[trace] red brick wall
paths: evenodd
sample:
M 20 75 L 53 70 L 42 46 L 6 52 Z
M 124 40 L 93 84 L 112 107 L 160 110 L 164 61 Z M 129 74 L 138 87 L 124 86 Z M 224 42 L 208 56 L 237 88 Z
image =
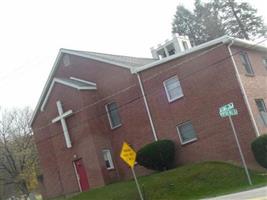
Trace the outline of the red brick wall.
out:
M 60 84 L 56 84 L 52 91 L 44 111 L 38 113 L 33 125 L 34 131 L 44 178 L 44 185 L 47 192 L 43 191 L 47 197 L 53 197 L 62 194 L 68 194 L 79 191 L 75 173 L 72 163 L 75 160 L 74 155 L 78 158 L 82 158 L 87 172 L 90 187 L 98 187 L 111 182 L 131 176 L 130 171 L 125 164 L 120 160 L 119 155 L 123 141 L 129 141 L 135 148 L 139 148 L 145 144 L 152 141 L 152 135 L 140 91 L 137 81 L 135 76 L 131 75 L 130 70 L 74 56 L 70 56 L 72 65 L 66 67 L 61 63 L 54 76 L 55 77 L 69 78 L 70 76 L 94 82 L 97 84 L 97 91 L 80 91 Z M 52 124 L 50 121 L 58 115 L 56 104 L 57 99 L 63 103 L 64 112 L 72 108 L 74 114 L 67 118 L 67 124 L 73 146 L 71 149 L 66 149 L 62 128 L 60 123 Z M 117 102 L 122 122 L 122 126 L 111 131 L 104 105 L 113 101 Z M 112 153 L 115 169 L 107 171 L 102 154 L 102 149 L 110 149 Z M 145 173 L 142 169 L 140 173 Z M 61 185 L 59 180 L 60 175 Z
M 233 101 L 240 115 L 233 117 L 245 156 L 250 166 L 257 166 L 252 155 L 250 148 L 250 142 L 255 138 L 255 134 L 236 77 L 231 59 L 227 58 L 229 55 L 226 46 L 222 46 L 197 58 L 189 61 L 192 55 L 177 59 L 141 73 L 151 112 L 159 139 L 168 138 L 174 140 L 177 145 L 177 157 L 178 163 L 183 163 L 196 162 L 204 160 L 218 160 L 233 161 L 240 164 L 240 157 L 228 119 L 223 119 L 219 117 L 218 110 L 220 106 L 229 103 Z M 163 85 L 163 81 L 175 75 L 177 75 L 180 80 L 184 95 L 183 97 L 171 103 L 168 102 Z M 178 124 L 191 120 L 197 134 L 197 141 L 185 145 L 181 145 L 176 128 Z M 204 51 L 194 54 L 196 56 Z
M 266 134 L 267 132 L 267 126 L 265 125 L 264 124 L 262 120 L 255 102 L 255 99 L 264 99 L 266 106 L 267 104 L 267 92 L 266 88 L 267 84 L 267 68 L 263 63 L 263 57 L 267 58 L 266 57 L 266 53 L 264 53 L 252 50 L 234 47 L 232 51 L 238 54 L 234 56 L 234 58 L 236 63 L 240 74 L 241 78 L 243 84 L 249 100 L 250 105 L 252 109 L 253 115 L 255 119 L 257 125 L 259 129 L 260 134 Z M 247 75 L 244 67 L 240 59 L 239 53 L 237 53 L 241 51 L 248 52 L 248 56 L 252 64 L 252 67 L 254 72 L 254 76 L 249 76 Z

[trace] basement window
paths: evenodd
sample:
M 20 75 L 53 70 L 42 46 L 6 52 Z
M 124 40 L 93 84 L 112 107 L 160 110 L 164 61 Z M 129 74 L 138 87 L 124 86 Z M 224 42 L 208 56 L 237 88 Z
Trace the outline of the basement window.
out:
M 103 152 L 103 155 L 106 167 L 108 170 L 114 169 L 114 165 L 112 159 L 111 153 L 109 149 L 105 149 L 101 152 Z
M 186 144 L 197 140 L 197 136 L 192 124 L 190 121 L 188 121 L 186 122 L 181 124 L 177 126 L 177 130 L 181 143 L 182 144 Z

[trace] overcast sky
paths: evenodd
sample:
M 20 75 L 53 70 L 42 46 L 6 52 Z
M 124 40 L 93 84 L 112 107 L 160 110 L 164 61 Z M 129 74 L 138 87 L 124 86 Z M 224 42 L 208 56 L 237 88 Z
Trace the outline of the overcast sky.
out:
M 5 108 L 29 106 L 34 108 L 37 102 L 54 61 L 60 48 L 65 48 L 134 56 L 151 57 L 150 52 L 150 47 L 155 46 L 171 36 L 171 24 L 178 4 L 182 4 L 189 8 L 193 7 L 193 0 L 170 0 L 166 1 L 144 0 L 136 0 L 132 1 L 128 0 L 58 0 L 0 0 L 0 54 L 1 58 L 0 69 L 0 107 Z M 260 0 L 249 0 L 253 6 L 257 8 L 260 14 L 264 16 L 265 22 L 267 22 L 266 1 Z

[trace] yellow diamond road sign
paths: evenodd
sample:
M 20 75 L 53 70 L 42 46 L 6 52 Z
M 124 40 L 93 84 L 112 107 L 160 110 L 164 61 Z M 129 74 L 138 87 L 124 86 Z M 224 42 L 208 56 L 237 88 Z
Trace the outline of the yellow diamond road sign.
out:
M 131 167 L 133 168 L 136 160 L 136 152 L 125 142 L 124 141 L 122 148 L 120 155 L 120 156 L 122 159 L 123 160 Z

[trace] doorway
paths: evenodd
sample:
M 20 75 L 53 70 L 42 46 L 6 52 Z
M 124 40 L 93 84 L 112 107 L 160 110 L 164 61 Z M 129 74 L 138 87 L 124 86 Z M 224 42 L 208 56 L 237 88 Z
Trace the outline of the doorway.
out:
M 86 172 L 86 171 L 83 164 L 82 159 L 78 159 L 80 160 L 76 160 L 73 162 L 74 164 L 75 169 L 78 183 L 80 188 L 80 191 L 85 191 L 89 189 L 89 185 L 88 178 Z

